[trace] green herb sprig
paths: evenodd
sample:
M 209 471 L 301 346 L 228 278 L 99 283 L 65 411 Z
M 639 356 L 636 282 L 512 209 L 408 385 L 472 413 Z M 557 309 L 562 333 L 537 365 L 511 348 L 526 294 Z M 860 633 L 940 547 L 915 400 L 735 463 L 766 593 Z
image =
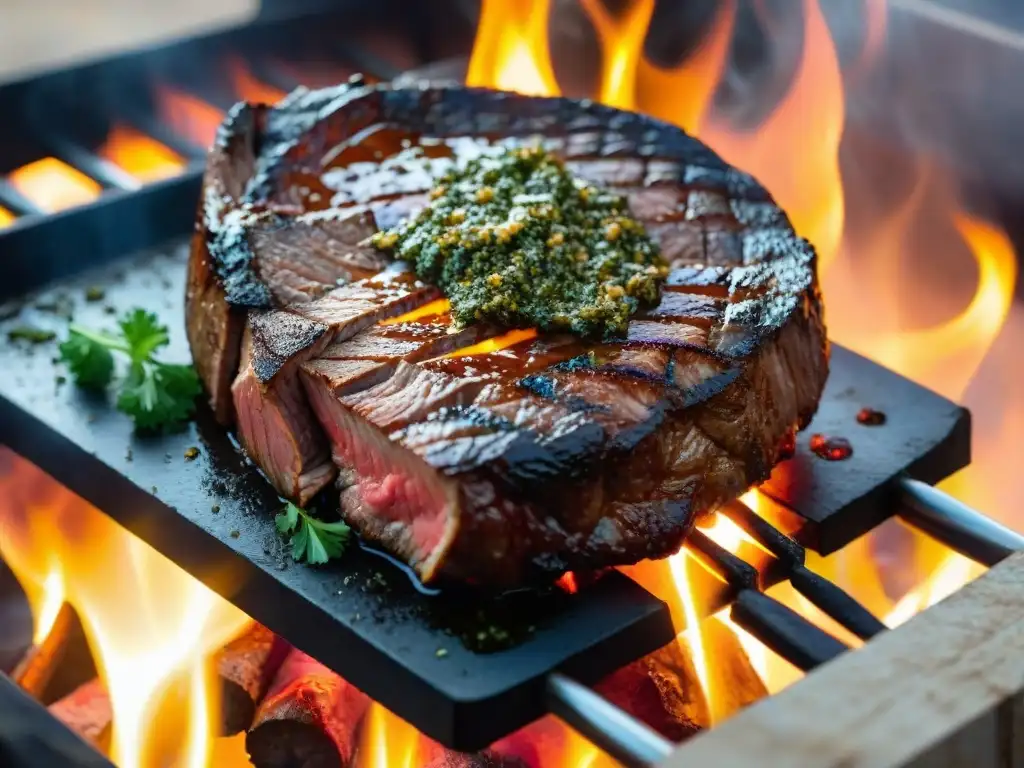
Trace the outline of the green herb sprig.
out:
M 78 386 L 95 391 L 105 391 L 115 377 L 115 352 L 123 354 L 128 360 L 127 375 L 121 380 L 116 407 L 132 418 L 137 428 L 144 431 L 169 430 L 179 426 L 193 414 L 196 396 L 202 391 L 198 376 L 190 365 L 173 364 L 156 361 L 152 355 L 169 343 L 167 328 L 160 324 L 155 314 L 136 308 L 118 322 L 120 333 L 116 335 L 91 329 L 75 324 L 71 325 L 68 339 L 60 345 L 60 358 L 67 366 Z
M 278 531 L 290 537 L 292 548 L 292 556 L 295 561 L 318 565 L 324 564 L 341 556 L 348 542 L 350 529 L 343 521 L 329 523 L 314 518 L 309 513 L 292 503 L 288 503 L 286 510 L 276 516 L 275 523 Z

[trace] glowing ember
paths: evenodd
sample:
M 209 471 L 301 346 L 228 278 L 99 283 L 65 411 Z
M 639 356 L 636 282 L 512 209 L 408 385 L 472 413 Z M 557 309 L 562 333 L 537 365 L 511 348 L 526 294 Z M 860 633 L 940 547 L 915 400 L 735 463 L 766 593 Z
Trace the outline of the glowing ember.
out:
M 159 86 L 157 90 L 157 99 L 160 118 L 177 134 L 205 148 L 211 146 L 224 116 L 222 111 L 195 96 L 169 86 Z
M 578 584 L 574 573 L 570 572 L 565 572 L 559 579 L 557 583 L 564 591 L 570 594 L 575 594 L 578 590 Z
M 15 215 L 0 205 L 0 228 L 4 228 L 15 221 L 16 217 Z
M 183 158 L 157 141 L 126 125 L 114 125 L 103 146 L 99 149 L 98 154 L 116 165 L 141 182 L 150 182 L 179 175 L 185 165 Z
M 9 175 L 8 179 L 14 188 L 45 212 L 57 212 L 86 203 L 96 198 L 101 192 L 100 184 L 82 173 L 55 158 L 47 157 L 19 168 Z
M 813 434 L 810 439 L 809 446 L 812 452 L 819 457 L 829 461 L 840 461 L 850 458 L 853 454 L 853 448 L 849 441 L 842 437 L 828 436 L 821 434 Z
M 884 412 L 865 407 L 860 410 L 856 417 L 857 422 L 866 426 L 881 426 L 887 423 L 887 416 Z

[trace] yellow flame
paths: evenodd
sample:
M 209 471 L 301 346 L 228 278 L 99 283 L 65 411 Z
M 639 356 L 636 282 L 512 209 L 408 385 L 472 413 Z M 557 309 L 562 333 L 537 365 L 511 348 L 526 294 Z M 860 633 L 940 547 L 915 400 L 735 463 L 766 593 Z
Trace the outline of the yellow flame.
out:
M 164 145 L 132 128 L 124 125 L 114 125 L 103 146 L 98 150 L 98 154 L 118 166 L 140 182 L 150 182 L 172 177 L 180 174 L 185 165 L 184 159 Z
M 643 112 L 678 125 L 691 134 L 699 135 L 701 120 L 707 116 L 712 99 L 727 61 L 735 17 L 735 0 L 721 2 L 714 24 L 692 55 L 674 69 L 660 68 L 642 55 L 637 65 L 636 104 Z
M 42 594 L 34 613 L 35 617 L 34 624 L 33 643 L 38 644 L 42 643 L 51 632 L 61 608 L 65 601 L 65 593 L 62 572 L 56 564 L 52 564 L 51 569 L 42 582 Z
M 845 122 L 845 107 L 843 81 L 838 58 L 825 18 L 816 0 L 804 0 L 804 47 L 795 78 L 788 92 L 766 119 L 753 130 L 742 132 L 719 120 L 702 121 L 698 135 L 728 162 L 752 174 L 766 186 L 790 217 L 797 231 L 815 245 L 819 256 L 819 269 L 824 271 L 838 254 L 845 218 L 845 198 L 839 163 L 839 149 Z
M 456 350 L 442 357 L 446 358 L 458 358 L 495 352 L 536 337 L 538 332 L 534 329 L 521 329 L 511 331 L 505 334 L 485 340 L 476 344 Z
M 618 16 L 613 16 L 600 0 L 579 0 L 595 28 L 601 48 L 603 60 L 602 75 L 598 99 L 603 103 L 620 108 L 633 109 L 636 103 L 637 72 L 643 53 L 643 43 L 655 6 L 654 0 L 631 0 Z
M 450 312 L 450 301 L 447 299 L 437 299 L 397 317 L 381 321 L 378 325 L 393 325 L 413 322 L 421 319 L 427 317 L 444 314 Z
M 1004 323 L 1013 303 L 1018 267 L 1014 249 L 1004 231 L 961 213 L 953 213 L 954 226 L 976 259 L 978 268 L 977 288 L 969 305 L 960 313 L 946 322 L 922 329 L 902 329 L 876 335 L 871 342 L 871 356 L 889 367 L 930 385 L 949 397 L 960 399 Z
M 0 229 L 4 228 L 12 223 L 16 220 L 16 216 L 6 209 L 0 206 Z
M 693 657 L 693 661 L 702 690 L 704 691 L 709 710 L 713 710 L 712 695 L 709 684 L 707 653 L 701 628 L 701 619 L 696 610 L 696 598 L 690 578 L 688 568 L 701 567 L 684 549 L 668 559 L 677 594 L 679 595 L 687 628 L 680 634 L 685 638 Z
M 983 568 L 967 558 L 954 553 L 949 553 L 946 558 L 926 582 L 910 592 L 897 602 L 883 620 L 889 627 L 894 628 L 904 623 L 915 615 L 946 598 L 982 572 Z
M 12 186 L 26 198 L 34 203 L 45 212 L 56 212 L 87 203 L 97 197 L 101 191 L 100 184 L 76 169 L 52 157 L 47 157 L 21 167 L 12 172 L 8 178 Z
M 259 80 L 239 57 L 230 57 L 228 61 L 228 72 L 237 98 L 253 103 L 273 105 L 282 100 L 287 93 Z
M 484 86 L 531 95 L 558 95 L 560 92 L 550 59 L 548 44 L 548 21 L 551 0 L 534 0 L 530 2 L 506 2 L 502 0 L 484 0 L 466 80 L 469 86 Z
M 209 657 L 245 628 L 250 620 L 242 612 L 91 506 L 62 487 L 31 464 L 13 456 L 13 472 L 4 479 L 0 511 L 0 552 L 22 582 L 43 585 L 45 597 L 36 602 L 37 636 L 45 636 L 47 620 L 64 598 L 81 617 L 97 667 L 110 696 L 114 723 L 111 758 L 122 768 L 205 768 L 209 763 L 214 722 L 219 714 L 218 686 L 213 685 Z M 25 501 L 35 497 L 42 500 L 38 505 Z
M 418 768 L 423 762 L 421 751 L 421 737 L 416 729 L 377 703 L 372 703 L 364 721 L 355 768 Z

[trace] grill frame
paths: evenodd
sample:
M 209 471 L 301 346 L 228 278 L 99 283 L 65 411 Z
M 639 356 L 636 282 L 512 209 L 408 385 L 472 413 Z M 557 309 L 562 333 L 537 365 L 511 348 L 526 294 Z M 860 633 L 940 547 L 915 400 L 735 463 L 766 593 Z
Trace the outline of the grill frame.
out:
M 582 590 L 566 608 L 514 650 L 484 657 L 468 651 L 425 614 L 413 621 L 398 610 L 376 617 L 379 594 L 352 592 L 370 583 L 387 564 L 364 552 L 322 571 L 289 563 L 272 521 L 282 502 L 203 406 L 186 433 L 144 438 L 133 434 L 130 420 L 102 401 L 53 382 L 62 370 L 52 362 L 53 349 L 10 345 L 0 351 L 0 367 L 19 372 L 0 383 L 0 440 L 268 626 L 319 660 L 446 747 L 478 749 L 546 712 L 545 685 L 551 671 L 569 672 L 587 684 L 670 641 L 674 635 L 666 606 L 618 573 Z M 834 349 L 832 378 L 815 424 L 847 424 L 856 449 L 853 460 L 831 463 L 798 453 L 792 464 L 804 478 L 800 488 L 832 488 L 835 493 L 783 498 L 790 509 L 814 509 L 852 540 L 895 510 L 875 502 L 895 477 L 907 470 L 932 483 L 969 462 L 969 417 L 965 410 L 843 349 Z M 112 322 L 107 307 L 120 313 L 136 305 L 148 306 L 167 320 L 183 316 L 185 243 L 177 243 L 174 255 L 158 250 L 96 266 L 93 270 L 58 282 L 34 296 L 73 298 L 75 321 L 102 328 Z M 706 616 L 748 591 L 743 621 L 753 621 L 804 666 L 814 666 L 844 649 L 822 634 L 816 641 L 805 624 L 792 629 L 791 616 L 759 598 L 748 577 L 734 578 L 736 564 L 727 563 L 719 579 L 707 572 L 706 600 L 699 608 Z M 22 321 L 63 334 L 66 320 L 38 309 L 39 298 L 31 297 L 18 316 L 0 324 L 0 333 Z M 862 398 L 893 415 L 886 427 L 854 429 Z M 428 599 L 399 583 L 383 598 L 387 605 L 422 608 Z M 182 327 L 173 322 L 168 359 L 189 359 Z M 759 565 L 762 588 L 788 575 L 766 555 Z M 89 287 L 103 288 L 103 303 L 82 300 Z M 882 478 L 866 470 L 884 459 L 889 467 Z M 186 462 L 184 452 L 200 446 L 200 458 Z M 57 268 L 37 259 L 41 275 Z M 442 663 L 433 654 L 442 646 L 449 653 Z M 448 627 L 466 623 L 455 615 Z
M 104 262 L 186 232 L 191 226 L 191 201 L 195 199 L 199 183 L 199 165 L 195 164 L 181 177 L 147 186 L 139 193 L 128 193 L 115 189 L 90 205 L 50 217 L 23 220 L 0 235 L 0 248 L 15 255 L 13 277 L 0 286 L 0 300 L 20 296 L 29 290 L 76 273 L 86 265 L 67 249 L 46 249 L 59 255 L 45 260 L 37 259 L 42 243 L 66 242 L 98 255 L 97 262 Z M 952 418 L 952 425 L 933 455 L 917 457 L 891 474 L 843 508 L 843 521 L 854 520 L 854 527 L 837 531 L 833 525 L 827 534 L 820 523 L 831 524 L 830 516 L 814 521 L 796 532 L 798 539 L 822 551 L 834 551 L 850 538 L 852 530 L 866 531 L 894 512 L 906 494 L 898 479 L 903 470 L 932 483 L 968 461 L 969 415 L 960 409 L 948 411 L 944 418 Z M 143 237 L 133 237 L 117 226 L 126 219 L 143 219 L 157 211 Z M 25 414 L 5 409 L 10 403 L 4 403 L 0 413 L 6 423 L 13 424 Z M 188 213 L 172 220 L 161 214 L 167 210 L 183 211 Z M 85 464 L 72 472 L 83 480 L 91 465 Z M 594 676 L 585 665 L 573 671 L 591 680 Z M 46 454 L 49 447 L 35 442 L 33 449 Z M 769 488 L 769 492 L 784 498 L 788 491 Z M 385 77 L 392 74 L 382 67 L 371 72 Z M 143 492 L 146 505 L 154 500 Z M 97 495 L 106 496 L 111 492 L 96 490 Z M 90 237 L 83 248 L 82 235 Z M 856 516 L 850 513 L 852 507 L 860 510 Z M 180 561 L 189 560 L 192 555 L 183 555 Z M 125 520 L 132 526 L 130 515 Z

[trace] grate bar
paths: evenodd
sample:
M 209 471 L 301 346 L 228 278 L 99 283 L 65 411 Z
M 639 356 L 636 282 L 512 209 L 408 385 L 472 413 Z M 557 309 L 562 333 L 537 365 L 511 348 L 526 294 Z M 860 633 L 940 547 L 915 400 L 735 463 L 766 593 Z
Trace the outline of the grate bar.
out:
M 803 671 L 808 672 L 849 650 L 847 646 L 831 635 L 817 627 L 781 603 L 758 591 L 748 589 L 740 592 L 731 609 L 730 616 L 735 623 L 742 627 L 774 652 Z
M 698 529 L 694 529 L 688 536 L 685 546 L 699 561 L 726 581 L 739 592 L 731 611 L 733 619 L 773 651 L 804 671 L 808 671 L 838 656 L 849 648 L 842 642 L 774 599 L 758 590 L 758 573 L 755 568 L 719 545 Z
M 908 477 L 903 477 L 896 481 L 900 496 L 901 518 L 947 546 L 981 564 L 990 567 L 1018 552 L 1024 551 L 1024 536 L 990 519 L 951 496 L 927 484 Z
M 141 183 L 129 174 L 113 163 L 79 146 L 65 140 L 57 138 L 49 138 L 46 143 L 54 156 L 98 182 L 107 189 L 134 191 L 140 188 Z
M 26 197 L 8 182 L 0 177 L 0 204 L 12 212 L 20 216 L 37 215 L 45 213 L 40 207 Z
M 676 746 L 647 726 L 608 701 L 591 689 L 563 674 L 555 672 L 548 677 L 546 686 L 548 703 L 551 712 L 560 717 L 581 734 L 628 768 L 645 768 L 659 763 L 669 757 Z
M 798 543 L 781 532 L 741 501 L 737 500 L 722 507 L 719 512 L 724 514 L 782 562 L 795 589 L 821 610 L 861 639 L 868 640 L 886 630 L 886 626 L 856 600 L 836 585 L 805 567 L 805 549 Z
M 794 588 L 814 605 L 841 625 L 863 640 L 868 640 L 887 630 L 887 626 L 850 595 L 839 587 L 803 565 L 798 565 L 789 574 L 790 581 Z

